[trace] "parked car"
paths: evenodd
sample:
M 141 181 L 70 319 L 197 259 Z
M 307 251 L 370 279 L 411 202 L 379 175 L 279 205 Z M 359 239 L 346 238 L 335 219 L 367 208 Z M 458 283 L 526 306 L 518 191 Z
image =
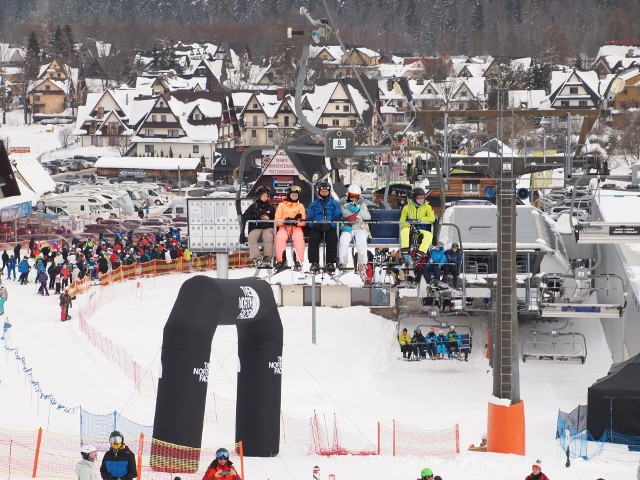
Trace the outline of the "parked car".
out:
M 605 190 L 610 189 L 608 190 L 618 189 L 618 185 L 614 183 L 605 183 L 601 185 L 600 188 Z
M 80 178 L 81 177 L 77 174 L 67 174 L 64 178 L 66 181 L 71 180 L 79 180 Z
M 77 171 L 81 170 L 81 167 L 77 162 L 73 161 L 68 161 L 67 163 L 66 161 L 66 165 L 69 171 Z

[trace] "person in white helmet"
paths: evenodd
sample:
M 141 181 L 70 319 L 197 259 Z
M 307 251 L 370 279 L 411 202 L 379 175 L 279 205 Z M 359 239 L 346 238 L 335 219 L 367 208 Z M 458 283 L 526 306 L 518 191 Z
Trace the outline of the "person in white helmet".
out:
M 361 195 L 361 188 L 357 185 L 353 184 L 349 186 L 346 196 L 340 200 L 342 216 L 344 223 L 340 228 L 341 232 L 339 240 L 338 258 L 339 262 L 338 268 L 342 270 L 347 269 L 347 256 L 349 245 L 352 239 L 354 240 L 358 254 L 357 269 L 363 269 L 368 260 L 367 249 L 367 239 L 369 235 L 368 225 L 364 222 L 371 219 L 371 215 Z
M 93 445 L 85 445 L 80 450 L 82 458 L 75 467 L 75 472 L 78 476 L 78 480 L 98 480 L 95 471 L 95 461 L 97 457 L 97 447 Z

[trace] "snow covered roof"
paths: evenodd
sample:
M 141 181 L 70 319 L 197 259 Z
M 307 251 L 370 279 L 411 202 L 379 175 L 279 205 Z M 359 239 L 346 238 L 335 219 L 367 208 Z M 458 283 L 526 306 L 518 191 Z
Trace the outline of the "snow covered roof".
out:
M 328 63 L 334 63 L 339 64 L 344 53 L 342 49 L 339 45 L 325 46 L 318 46 L 312 45 L 309 50 L 309 54 L 310 58 L 314 58 L 318 56 L 325 49 L 335 60 L 331 62 L 328 60 L 325 61 Z
M 156 157 L 101 157 L 95 164 L 95 168 L 124 168 L 141 169 L 164 170 L 178 170 L 178 168 L 185 170 L 192 170 L 197 168 L 200 162 L 200 158 L 178 158 Z
M 509 97 L 508 104 L 508 108 L 528 108 L 539 109 L 542 101 L 546 98 L 546 94 L 544 90 L 508 90 Z
M 15 170 L 24 180 L 24 181 L 35 194 L 38 197 L 48 192 L 51 192 L 55 190 L 55 182 L 36 159 L 15 158 Z M 22 188 L 20 192 L 25 193 Z
M 610 56 L 618 58 L 629 58 L 640 57 L 640 46 L 634 45 L 602 45 L 598 51 L 596 58 L 604 57 L 605 56 Z

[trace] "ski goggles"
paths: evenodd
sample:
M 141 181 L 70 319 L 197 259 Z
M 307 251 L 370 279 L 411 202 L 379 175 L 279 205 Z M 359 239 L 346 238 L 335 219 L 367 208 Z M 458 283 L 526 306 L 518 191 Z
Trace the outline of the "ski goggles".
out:
M 228 451 L 221 451 L 216 453 L 216 456 L 219 460 L 223 459 L 227 460 L 229 458 L 229 454 Z
M 297 186 L 294 186 L 290 187 L 290 193 L 301 193 L 301 187 Z

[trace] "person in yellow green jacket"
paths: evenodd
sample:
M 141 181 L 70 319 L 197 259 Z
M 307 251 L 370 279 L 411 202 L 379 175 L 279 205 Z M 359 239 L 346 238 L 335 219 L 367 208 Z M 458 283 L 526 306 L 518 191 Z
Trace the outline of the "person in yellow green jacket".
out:
M 399 336 L 399 342 L 403 356 L 403 358 L 410 358 L 412 349 L 412 337 L 408 333 L 407 328 L 404 328 L 402 332 Z
M 432 224 L 435 220 L 435 215 L 430 205 L 426 199 L 426 194 L 424 189 L 417 187 L 412 190 L 411 197 L 407 205 L 402 208 L 400 219 L 400 247 L 407 266 L 412 267 L 420 262 L 426 254 L 432 242 L 433 236 L 431 230 Z M 410 246 L 410 224 L 417 223 L 421 238 L 419 246 L 414 258 L 411 257 Z

